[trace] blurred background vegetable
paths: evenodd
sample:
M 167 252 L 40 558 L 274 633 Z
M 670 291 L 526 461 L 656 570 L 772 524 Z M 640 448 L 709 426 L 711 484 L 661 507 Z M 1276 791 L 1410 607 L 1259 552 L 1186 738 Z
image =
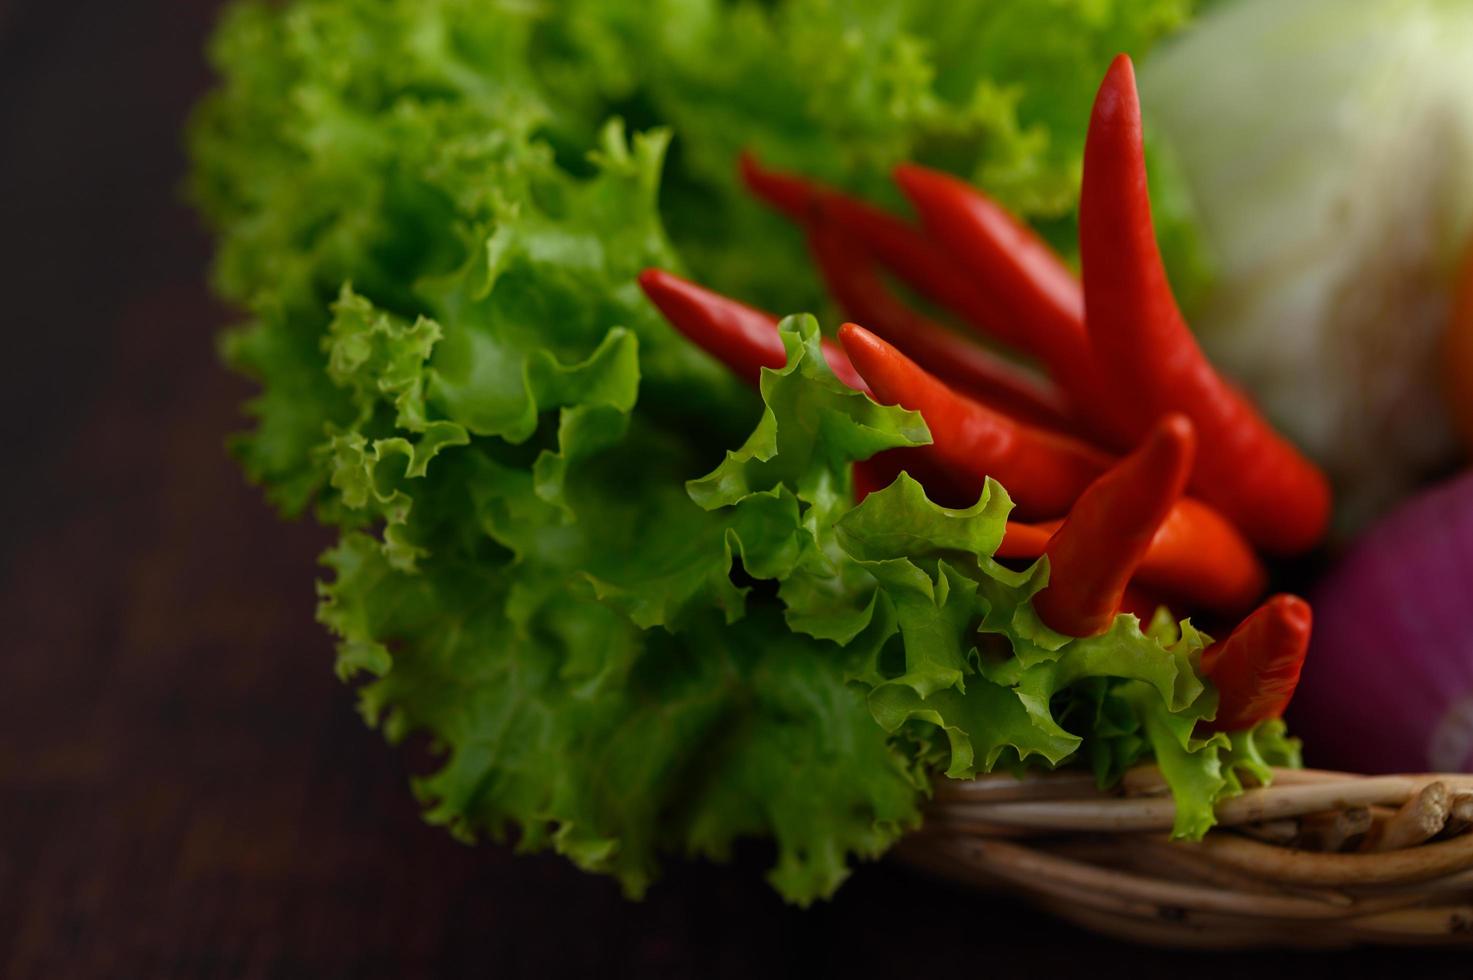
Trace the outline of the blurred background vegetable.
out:
M 1328 469 L 1336 485 L 1341 530 L 1356 529 L 1427 477 L 1446 470 L 1459 452 L 1442 395 L 1439 353 L 1448 326 L 1455 268 L 1473 225 L 1473 6 L 1459 0 L 1240 0 L 1215 5 L 1194 27 L 1150 58 L 1141 75 L 1149 128 L 1155 127 L 1180 167 L 1216 277 L 1213 287 L 1189 315 L 1212 359 L 1252 391 L 1271 418 Z
M 1312 594 L 1315 625 L 1311 649 L 1289 719 L 1308 745 L 1312 764 L 1372 771 L 1473 771 L 1473 610 L 1469 583 L 1473 581 L 1473 472 L 1417 495 L 1361 536 L 1342 562 Z

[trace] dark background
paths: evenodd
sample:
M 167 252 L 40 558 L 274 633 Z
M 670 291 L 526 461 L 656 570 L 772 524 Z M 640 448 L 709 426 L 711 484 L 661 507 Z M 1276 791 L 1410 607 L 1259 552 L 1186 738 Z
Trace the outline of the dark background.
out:
M 206 292 L 208 241 L 180 199 L 180 129 L 192 100 L 210 83 L 200 50 L 218 4 L 199 0 L 0 0 L 0 415 L 5 425 L 0 471 L 0 651 L 0 977 L 552 976 L 595 972 L 654 976 L 960 972 L 989 976 L 1288 976 L 1414 970 L 1423 977 L 1470 977 L 1467 955 L 1375 951 L 1329 956 L 1274 954 L 1197 956 L 1116 946 L 1016 907 L 885 864 L 862 867 L 834 901 L 804 912 L 783 906 L 761 880 L 764 855 L 754 851 L 730 867 L 678 864 L 641 904 L 553 857 L 516 857 L 504 846 L 465 847 L 420 821 L 406 782 L 416 765 L 412 752 L 390 749 L 354 715 L 352 695 L 333 678 L 331 641 L 313 621 L 314 560 L 327 538 L 312 525 L 278 523 L 221 448 L 249 388 L 217 366 L 212 336 L 231 317 Z

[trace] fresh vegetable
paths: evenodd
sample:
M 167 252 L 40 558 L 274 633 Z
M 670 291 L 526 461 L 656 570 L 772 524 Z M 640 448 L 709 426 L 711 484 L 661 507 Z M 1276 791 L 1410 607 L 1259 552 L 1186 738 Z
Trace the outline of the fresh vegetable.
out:
M 1167 410 L 1188 414 L 1210 451 L 1200 454 L 1192 482 L 1194 490 L 1229 516 L 1258 547 L 1286 555 L 1306 551 L 1323 537 L 1329 521 L 1330 495 L 1324 476 L 1270 427 L 1242 395 L 1222 381 L 1199 350 L 1175 303 L 1156 244 L 1147 194 L 1139 105 L 1130 58 L 1121 55 L 1112 65 L 1097 97 L 1087 139 L 1080 209 L 1080 233 L 1084 298 L 1090 343 L 1102 368 L 1131 393 L 1122 403 L 1135 427 Z
M 1288 716 L 1311 739 L 1319 764 L 1372 772 L 1473 771 L 1473 612 L 1468 585 L 1473 579 L 1473 473 L 1466 473 L 1417 494 L 1362 533 L 1311 593 L 1315 614 L 1315 634 L 1304 678 Z
M 671 327 L 639 288 L 642 269 L 691 270 L 761 305 L 790 310 L 817 292 L 798 275 L 801 241 L 731 193 L 734 142 L 752 140 L 762 155 L 862 193 L 910 155 L 983 176 L 1025 213 L 1068 211 L 1087 91 L 1106 51 L 1167 28 L 1178 3 L 1104 3 L 1043 13 L 1033 4 L 614 4 L 500 5 L 448 0 L 299 0 L 235 6 L 215 46 L 224 81 L 194 124 L 195 193 L 220 235 L 216 282 L 251 318 L 224 343 L 232 363 L 262 382 L 255 430 L 236 444 L 247 469 L 289 513 L 309 507 L 341 535 L 326 561 L 319 617 L 339 638 L 338 672 L 359 681 L 362 713 L 394 740 L 422 733 L 438 755 L 437 769 L 415 782 L 429 819 L 465 838 L 514 834 L 522 849 L 550 848 L 640 893 L 668 854 L 724 857 L 741 837 L 774 841 L 773 883 L 789 899 L 806 903 L 837 888 L 855 858 L 875 857 L 916 823 L 931 780 L 996 769 L 1085 764 L 1108 786 L 1131 764 L 1156 757 L 1177 795 L 1177 834 L 1201 836 L 1219 799 L 1242 789 L 1238 771 L 1294 761 L 1298 747 L 1273 723 L 1249 733 L 1198 734 L 1217 703 L 1197 664 L 1207 641 L 1187 620 L 1120 616 L 1100 636 L 1072 639 L 1042 625 L 1030 601 L 1050 578 L 1046 560 L 1016 571 L 993 560 L 1012 505 L 997 481 L 976 484 L 966 507 L 940 507 L 906 471 L 856 500 L 852 465 L 928 446 L 933 435 L 918 414 L 879 403 L 836 379 L 811 316 L 783 320 L 781 367 L 761 332 L 740 333 L 759 382 L 755 393 Z M 638 120 L 638 133 L 603 119 L 617 106 Z M 923 24 L 937 41 L 929 53 L 910 40 Z M 1005 97 L 989 71 L 1021 83 Z M 663 172 L 672 130 L 680 163 Z
M 1181 608 L 1205 610 L 1228 616 L 1239 615 L 1252 606 L 1264 592 L 1268 576 L 1262 562 L 1239 532 L 1215 510 L 1189 497 L 1183 497 L 1175 504 L 1154 537 L 1131 582 Z M 1047 543 L 1063 521 L 1052 521 L 1033 524 L 1009 520 L 1004 540 L 996 553 L 997 558 L 1034 559 L 1043 554 Z
M 961 264 L 967 276 L 981 285 L 1010 328 L 1005 334 L 977 320 L 979 327 L 1039 358 L 1067 390 L 1082 395 L 1089 354 L 1080 287 L 1076 278 L 1046 244 L 996 203 L 954 177 L 912 165 L 897 167 L 894 178 L 920 217 L 925 232 Z
M 896 168 L 895 179 L 922 216 L 926 233 L 867 203 L 795 175 L 763 169 L 749 154 L 742 159 L 742 172 L 753 194 L 809 229 L 811 246 L 815 227 L 830 226 L 854 255 L 867 255 L 923 295 L 945 307 L 983 336 L 1041 358 L 1064 389 L 1049 401 L 1063 400 L 1065 391 L 1108 414 L 1110 402 L 1097 394 L 1097 380 L 1088 364 L 1079 283 L 1050 249 L 999 207 L 957 179 L 906 163 Z M 824 277 L 846 311 L 882 333 L 890 317 L 847 301 L 830 273 Z M 913 352 L 922 365 L 952 381 L 960 380 L 944 369 L 942 357 L 927 358 L 924 349 L 938 345 L 922 343 Z M 1026 383 L 1014 369 L 1014 385 Z
M 823 278 L 845 314 L 862 322 L 879 336 L 902 346 L 922 366 L 945 382 L 989 406 L 1027 423 L 1065 431 L 1072 426 L 1062 393 L 1053 386 L 1032 377 L 978 345 L 971 343 L 903 303 L 886 285 L 874 260 L 850 239 L 847 232 L 821 210 L 808 222 L 810 249 Z
M 1242 730 L 1281 716 L 1295 692 L 1310 641 L 1313 616 L 1309 604 L 1293 595 L 1278 595 L 1271 598 L 1233 630 L 1227 638 L 1209 646 L 1202 654 L 1202 669 L 1212 681 L 1220 699 L 1216 715 L 1206 727 L 1218 731 Z
M 1337 525 L 1343 534 L 1358 529 L 1425 480 L 1445 473 L 1461 453 L 1438 386 L 1457 261 L 1473 233 L 1473 6 L 1460 0 L 1236 0 L 1216 5 L 1194 26 L 1141 62 L 1142 99 L 1157 146 L 1177 166 L 1179 206 L 1195 212 L 1217 283 L 1187 310 L 1204 348 L 1224 372 L 1252 394 L 1267 416 L 1328 472 L 1336 491 Z
M 1034 598 L 1034 606 L 1045 625 L 1068 636 L 1092 636 L 1104 632 L 1114 620 L 1130 582 L 1185 487 L 1196 451 L 1196 437 L 1191 422 L 1181 414 L 1165 416 L 1138 449 L 1118 462 L 1085 489 L 1043 549 L 1050 563 L 1050 583 Z
M 813 225 L 832 201 L 845 201 L 853 216 L 847 225 L 861 244 L 890 257 L 897 272 L 984 330 L 974 306 L 995 309 L 1009 326 L 996 337 L 1042 359 L 1065 395 L 1075 424 L 1118 447 L 1168 412 L 1183 412 L 1195 422 L 1211 449 L 1199 456 L 1193 490 L 1229 516 L 1257 547 L 1280 554 L 1301 554 L 1323 538 L 1330 516 L 1329 488 L 1322 474 L 1262 419 L 1250 402 L 1220 378 L 1198 348 L 1177 307 L 1156 242 L 1148 197 L 1140 111 L 1130 59 L 1122 55 L 1112 64 L 1096 100 L 1087 142 L 1080 218 L 1083 290 L 1053 252 L 996 204 L 954 178 L 909 165 L 897 169 L 896 178 L 918 211 L 926 234 L 793 176 L 758 171 L 748 162 L 749 183 L 781 209 Z M 934 350 L 929 324 L 912 325 L 921 352 Z M 872 302 L 870 312 L 895 329 L 896 314 Z M 984 297 L 976 303 L 966 302 L 967 288 Z M 1026 509 L 1033 503 L 1021 493 L 1018 500 Z M 925 277 L 914 272 L 912 266 L 931 270 Z
M 786 365 L 787 355 L 778 332 L 779 318 L 703 288 L 696 284 L 659 269 L 645 269 L 638 277 L 639 286 L 668 322 L 694 343 L 725 365 L 744 381 L 754 386 L 758 384 L 762 367 L 778 369 Z M 843 349 L 825 338 L 820 342 L 824 358 L 839 379 L 856 390 L 866 390 L 866 385 L 854 369 Z
M 1066 512 L 1082 491 L 1111 464 L 1108 455 L 1071 436 L 1022 424 L 952 389 L 871 332 L 851 322 L 842 326 L 839 336 L 852 363 L 880 403 L 900 406 L 921 414 L 933 438 L 932 452 L 960 484 L 976 494 L 989 477 L 1009 488 L 1022 516 L 1050 518 Z

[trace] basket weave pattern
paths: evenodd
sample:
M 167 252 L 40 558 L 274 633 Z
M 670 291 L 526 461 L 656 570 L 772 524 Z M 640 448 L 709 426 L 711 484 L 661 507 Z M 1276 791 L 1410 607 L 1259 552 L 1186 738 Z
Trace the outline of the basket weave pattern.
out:
M 900 857 L 935 873 L 1026 896 L 1038 905 L 1086 928 L 1149 944 L 1207 948 L 1290 947 L 1319 948 L 1364 944 L 1473 946 L 1473 776 L 1424 774 L 1374 777 L 1314 770 L 1276 770 L 1272 786 L 1251 788 L 1217 806 L 1218 825 L 1199 844 L 1170 840 L 1174 806 L 1158 769 L 1147 765 L 1130 771 L 1116 790 L 1100 792 L 1088 773 L 1062 772 L 1019 779 L 1003 774 L 940 783 L 923 828 L 901 843 Z

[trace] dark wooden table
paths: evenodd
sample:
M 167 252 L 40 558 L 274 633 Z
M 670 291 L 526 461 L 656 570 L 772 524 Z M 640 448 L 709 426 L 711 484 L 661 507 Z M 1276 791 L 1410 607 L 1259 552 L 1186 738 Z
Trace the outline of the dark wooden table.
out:
M 0 622 L 8 639 L 0 655 L 0 976 L 11 978 L 548 976 L 599 973 L 654 976 L 819 974 L 1240 977 L 1417 969 L 1423 978 L 1473 976 L 1466 957 L 1382 951 L 1321 957 L 1288 954 L 1208 957 L 1123 947 L 1053 923 L 1030 912 L 883 864 L 862 868 L 834 901 L 804 912 L 783 906 L 760 880 L 760 849 L 729 867 L 677 865 L 643 903 L 627 903 L 608 880 L 585 876 L 554 857 L 519 857 L 498 846 L 465 847 L 420 821 L 406 784 L 417 762 L 364 727 L 331 670 L 331 642 L 313 621 L 314 558 L 327 541 L 316 527 L 278 523 L 221 450 L 247 388 L 217 367 L 211 336 L 229 317 L 204 291 L 208 243 L 178 201 L 180 124 L 208 76 L 198 53 L 215 4 L 182 0 L 0 0 L 0 263 L 5 462 L 0 465 Z

